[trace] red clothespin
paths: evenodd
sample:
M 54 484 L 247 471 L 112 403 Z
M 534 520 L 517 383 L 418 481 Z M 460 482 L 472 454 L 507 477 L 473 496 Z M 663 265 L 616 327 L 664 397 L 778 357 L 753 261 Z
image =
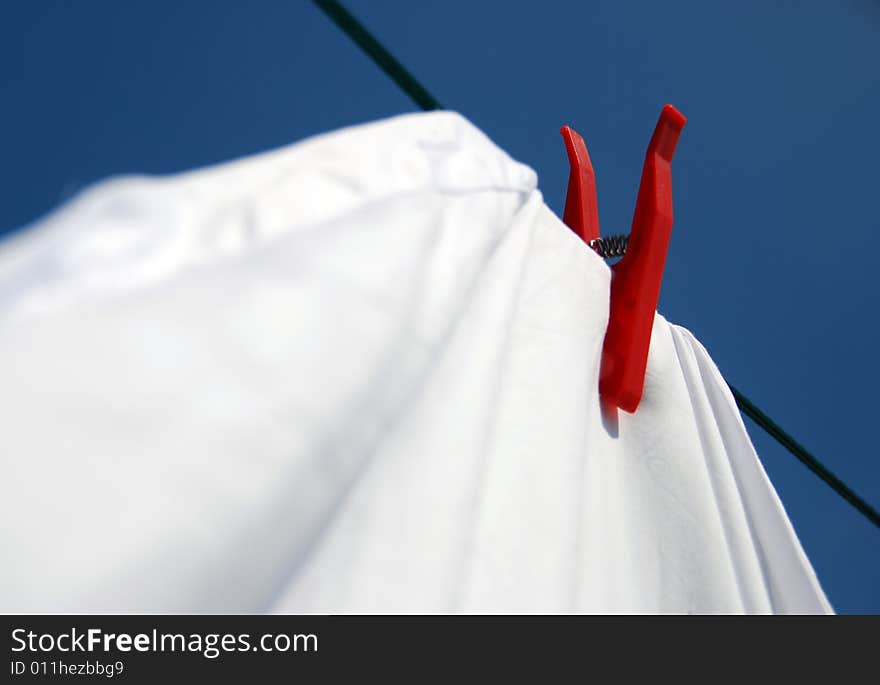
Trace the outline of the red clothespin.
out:
M 611 267 L 612 273 L 609 322 L 604 341 L 598 390 L 603 398 L 628 412 L 634 412 L 641 401 L 654 315 L 658 303 L 662 277 L 673 221 L 671 163 L 680 134 L 687 118 L 668 103 L 663 109 L 647 150 L 631 231 L 623 258 Z M 562 130 L 571 168 L 563 221 L 594 249 L 599 241 L 599 229 L 595 176 L 583 138 L 569 127 L 565 125 Z

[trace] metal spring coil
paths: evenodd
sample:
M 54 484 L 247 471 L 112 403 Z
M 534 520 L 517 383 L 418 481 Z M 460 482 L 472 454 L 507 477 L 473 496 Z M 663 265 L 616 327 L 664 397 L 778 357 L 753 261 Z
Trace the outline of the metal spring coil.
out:
M 601 257 L 606 259 L 610 258 L 621 257 L 626 253 L 629 237 L 628 235 L 614 235 L 612 236 L 600 237 L 589 242 L 589 246 Z

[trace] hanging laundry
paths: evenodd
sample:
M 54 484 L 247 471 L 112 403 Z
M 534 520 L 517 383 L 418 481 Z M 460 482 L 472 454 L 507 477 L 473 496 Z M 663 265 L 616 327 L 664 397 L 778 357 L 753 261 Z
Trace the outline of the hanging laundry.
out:
M 9 612 L 347 612 L 828 612 L 832 611 L 748 437 L 729 391 L 705 349 L 685 330 L 655 316 L 643 394 L 635 415 L 602 407 L 598 392 L 600 360 L 609 311 L 609 267 L 545 206 L 533 170 L 514 161 L 460 115 L 438 112 L 405 116 L 324 135 L 275 152 L 169 178 L 124 178 L 99 184 L 0 248 L 0 417 L 1 610 Z

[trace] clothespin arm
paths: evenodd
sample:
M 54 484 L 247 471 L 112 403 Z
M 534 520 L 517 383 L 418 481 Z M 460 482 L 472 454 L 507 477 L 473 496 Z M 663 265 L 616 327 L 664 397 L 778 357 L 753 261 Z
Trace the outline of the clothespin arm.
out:
M 673 221 L 671 162 L 686 118 L 673 106 L 667 104 L 663 109 L 647 150 L 627 251 L 623 258 L 612 267 L 612 275 L 609 322 L 604 342 L 599 391 L 602 396 L 627 412 L 635 412 L 642 397 L 653 321 L 657 306 Z

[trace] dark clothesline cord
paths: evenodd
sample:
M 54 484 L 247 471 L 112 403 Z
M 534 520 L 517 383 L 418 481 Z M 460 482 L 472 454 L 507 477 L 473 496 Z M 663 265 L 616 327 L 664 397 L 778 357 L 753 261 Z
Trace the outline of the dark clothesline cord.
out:
M 756 406 L 736 388 L 728 383 L 738 406 L 740 410 L 782 445 L 808 468 L 880 529 L 880 513 L 859 496 L 850 488 L 838 478 L 814 456 Z
M 409 73 L 397 59 L 369 33 L 363 25 L 336 0 L 314 0 L 315 4 L 372 59 L 422 109 L 428 111 L 442 108 L 441 104 Z M 828 469 L 817 459 L 732 385 L 728 384 L 741 411 L 778 442 L 837 493 L 876 526 L 880 529 L 880 513 L 859 496 Z
M 428 111 L 442 109 L 442 105 L 410 74 L 396 58 L 370 34 L 365 27 L 338 2 L 334 0 L 314 0 L 320 9 L 344 32 L 371 57 L 376 64 L 422 109 Z

